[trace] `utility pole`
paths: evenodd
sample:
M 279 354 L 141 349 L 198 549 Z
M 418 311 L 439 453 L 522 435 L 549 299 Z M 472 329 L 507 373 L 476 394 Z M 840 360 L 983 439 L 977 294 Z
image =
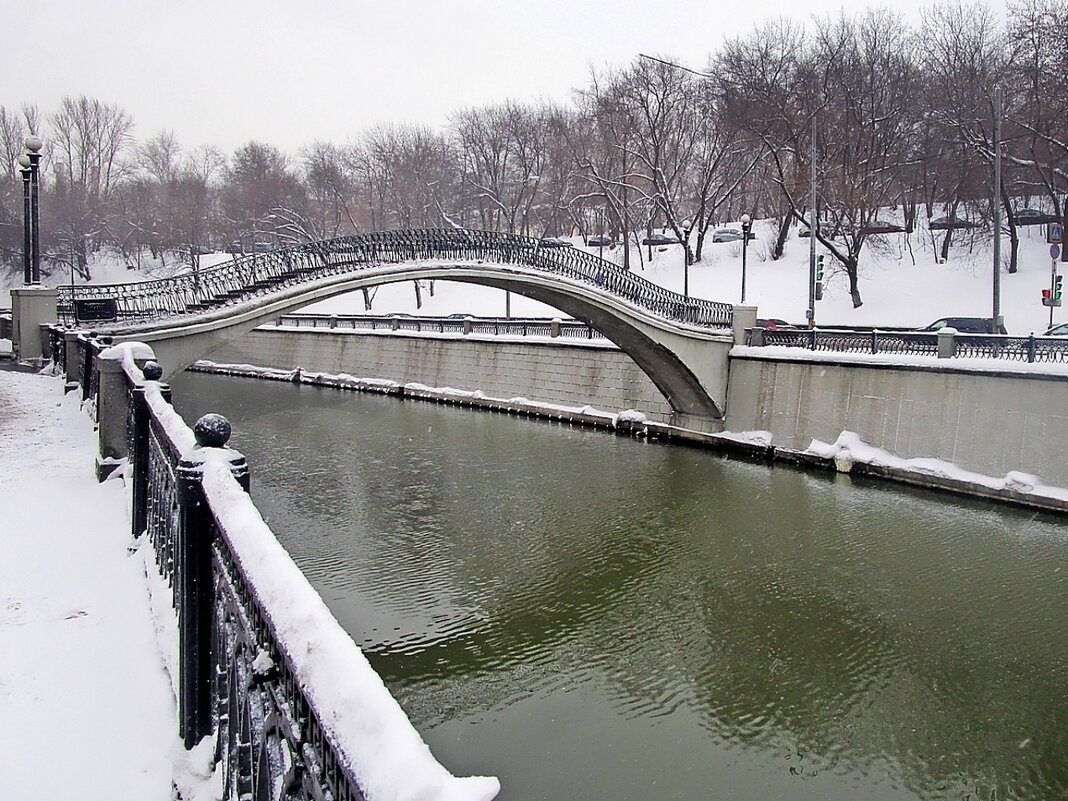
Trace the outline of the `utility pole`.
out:
M 1001 88 L 998 84 L 994 90 L 994 173 L 993 204 L 992 211 L 994 235 L 993 250 L 993 278 L 992 333 L 998 332 L 999 328 L 998 324 L 1000 313 L 1000 278 L 1001 202 L 1001 145 L 1002 99 Z
M 815 326 L 815 300 L 817 224 L 816 199 L 816 116 L 814 112 L 811 123 L 810 164 L 810 200 L 809 204 L 810 244 L 809 286 L 807 317 L 808 327 L 812 330 Z

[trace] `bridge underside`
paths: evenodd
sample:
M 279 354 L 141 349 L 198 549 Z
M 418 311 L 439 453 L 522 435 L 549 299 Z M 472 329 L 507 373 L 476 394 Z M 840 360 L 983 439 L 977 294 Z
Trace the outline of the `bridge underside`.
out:
M 704 421 L 703 428 L 718 428 L 723 415 L 721 401 L 726 398 L 727 355 L 733 341 L 728 333 L 666 322 L 592 287 L 506 265 L 434 264 L 419 262 L 389 264 L 357 274 L 338 275 L 246 300 L 189 319 L 175 318 L 144 326 L 112 329 L 117 340 L 150 342 L 169 377 L 258 326 L 317 301 L 380 284 L 417 279 L 450 280 L 485 285 L 527 296 L 591 324 L 630 356 L 668 400 L 681 426 Z

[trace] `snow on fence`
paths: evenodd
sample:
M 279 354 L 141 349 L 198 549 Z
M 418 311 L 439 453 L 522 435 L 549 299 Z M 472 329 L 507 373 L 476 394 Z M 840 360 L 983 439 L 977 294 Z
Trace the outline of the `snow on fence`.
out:
M 997 334 L 967 334 L 944 328 L 941 332 L 912 332 L 875 330 L 863 331 L 828 329 L 770 329 L 754 328 L 747 331 L 747 346 L 782 346 L 829 352 L 936 356 L 940 358 L 989 358 L 1028 363 L 1068 363 L 1068 337 L 1020 337 Z
M 78 376 L 100 419 L 119 416 L 126 421 L 125 453 L 132 467 L 133 536 L 149 538 L 160 574 L 170 587 L 178 625 L 178 665 L 179 731 L 188 749 L 212 737 L 225 799 L 335 799 L 339 801 L 490 801 L 501 789 L 496 777 L 454 777 L 435 758 L 350 636 L 345 632 L 263 520 L 248 494 L 250 472 L 243 456 L 227 446 L 231 425 L 219 415 L 204 415 L 191 430 L 170 404 L 170 392 L 148 346 L 135 342 L 114 346 L 80 334 L 65 358 L 69 376 Z

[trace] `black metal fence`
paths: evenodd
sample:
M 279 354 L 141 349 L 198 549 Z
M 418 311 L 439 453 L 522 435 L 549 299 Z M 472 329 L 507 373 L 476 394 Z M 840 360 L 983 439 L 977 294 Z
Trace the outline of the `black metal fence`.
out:
M 476 334 L 500 336 L 519 336 L 558 337 L 563 339 L 608 340 L 588 323 L 576 320 L 556 320 L 548 318 L 511 318 L 460 316 L 441 317 L 402 315 L 328 315 L 304 313 L 285 315 L 279 318 L 278 325 L 290 327 L 343 330 L 408 331 L 423 333 L 464 334 Z
M 827 329 L 775 330 L 754 329 L 748 332 L 747 344 L 768 346 L 784 346 L 825 352 L 931 356 L 939 356 L 938 333 L 889 331 L 851 331 Z M 1026 336 L 1022 337 L 988 334 L 958 334 L 953 334 L 950 358 L 988 358 L 1030 363 L 1068 363 L 1068 338 Z
M 352 754 L 322 721 L 337 710 L 318 708 L 307 684 L 298 674 L 295 660 L 276 627 L 279 609 L 269 609 L 245 568 L 250 552 L 246 544 L 243 561 L 221 510 L 229 507 L 205 489 L 204 478 L 209 465 L 230 472 L 238 497 L 249 489 L 249 470 L 243 456 L 227 447 L 231 425 L 219 415 L 206 415 L 190 430 L 170 404 L 170 388 L 159 380 L 163 371 L 153 360 L 138 368 L 131 349 L 122 356 L 122 375 L 125 379 L 125 437 L 132 477 L 132 534 L 149 539 L 160 576 L 167 583 L 178 626 L 179 652 L 177 686 L 180 734 L 187 748 L 214 734 L 223 780 L 223 798 L 256 801 L 303 799 L 355 801 L 364 797 Z M 115 411 L 104 408 L 116 386 L 109 378 L 108 395 L 102 395 L 98 354 L 103 344 L 88 336 L 78 336 L 78 374 L 88 386 L 102 416 Z M 289 601 L 313 590 L 301 579 L 302 586 L 286 586 Z M 484 786 L 465 797 L 489 799 Z M 257 539 L 257 551 L 282 546 Z M 358 658 L 358 647 L 352 642 L 352 652 L 343 650 L 343 658 Z M 265 526 L 257 531 L 272 538 Z
M 201 485 L 203 460 L 187 458 L 194 439 L 200 453 L 212 449 L 228 462 L 233 476 L 247 492 L 250 474 L 243 457 L 226 447 L 230 424 L 215 414 L 201 419 L 190 433 L 169 410 L 170 388 L 157 382 L 163 371 L 151 361 L 140 375 L 127 373 L 130 455 L 133 471 L 133 534 L 150 538 L 159 571 L 171 588 L 179 635 L 179 729 L 187 748 L 215 732 L 217 757 L 223 767 L 224 799 L 362 799 L 355 776 L 343 765 L 298 681 L 253 586 L 248 581 Z
M 79 300 L 115 300 L 119 326 L 131 327 L 160 319 L 199 314 L 304 283 L 336 276 L 368 272 L 384 264 L 421 261 L 442 265 L 470 262 L 485 270 L 485 265 L 518 265 L 597 289 L 662 318 L 705 328 L 730 328 L 732 317 L 732 305 L 688 297 L 670 291 L 597 256 L 574 247 L 544 247 L 539 240 L 514 234 L 461 229 L 425 229 L 365 233 L 280 249 L 268 253 L 237 256 L 227 263 L 166 279 L 124 284 L 59 287 L 57 301 L 61 323 L 73 323 L 73 291 Z

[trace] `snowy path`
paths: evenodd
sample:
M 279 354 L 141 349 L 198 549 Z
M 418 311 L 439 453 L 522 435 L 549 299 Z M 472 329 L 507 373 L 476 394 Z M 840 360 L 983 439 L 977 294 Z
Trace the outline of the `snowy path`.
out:
M 60 379 L 0 370 L 0 670 L 0 798 L 27 801 L 35 799 L 136 799 L 148 801 L 171 799 L 173 765 L 181 759 L 173 693 L 159 653 L 147 595 L 142 557 L 131 552 L 126 493 L 119 480 L 97 485 L 92 471 L 96 439 L 90 419 L 79 410 L 76 394 L 64 397 Z

